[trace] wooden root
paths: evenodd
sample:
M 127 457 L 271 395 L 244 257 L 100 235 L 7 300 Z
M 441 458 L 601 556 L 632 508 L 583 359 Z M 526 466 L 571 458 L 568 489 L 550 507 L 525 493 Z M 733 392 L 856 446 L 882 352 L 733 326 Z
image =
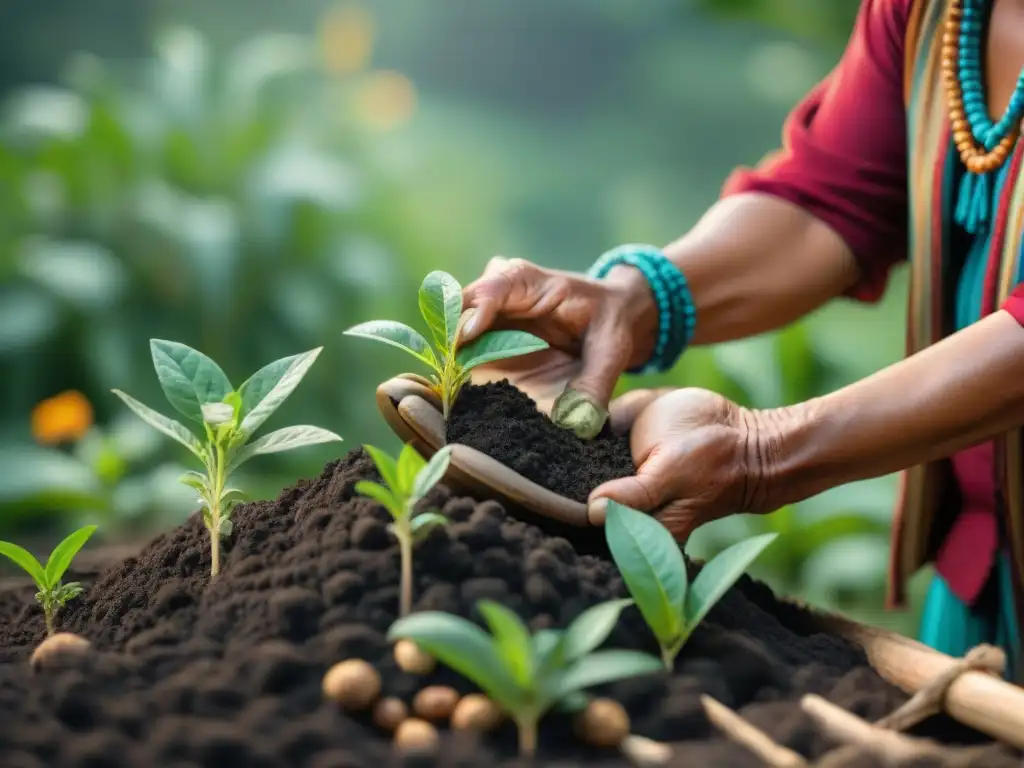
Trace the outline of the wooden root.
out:
M 751 752 L 760 760 L 772 768 L 804 768 L 808 764 L 801 755 L 777 743 L 738 714 L 710 696 L 702 695 L 701 701 L 709 720 L 728 737 Z

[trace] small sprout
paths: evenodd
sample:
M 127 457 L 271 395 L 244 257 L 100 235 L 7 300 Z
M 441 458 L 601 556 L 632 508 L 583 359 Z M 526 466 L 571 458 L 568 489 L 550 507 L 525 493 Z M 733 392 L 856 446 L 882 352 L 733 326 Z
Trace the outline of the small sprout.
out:
M 336 664 L 328 670 L 323 679 L 322 688 L 325 697 L 337 703 L 346 711 L 358 711 L 368 709 L 380 696 L 382 684 L 380 675 L 374 667 L 364 660 L 350 659 Z
M 415 513 L 415 507 L 444 476 L 450 461 L 451 448 L 447 446 L 440 449 L 427 463 L 410 443 L 403 446 L 397 461 L 382 451 L 369 445 L 363 446 L 373 459 L 385 485 L 369 481 L 358 481 L 354 487 L 357 492 L 378 502 L 390 512 L 394 521 L 389 527 L 399 542 L 401 563 L 400 616 L 406 616 L 412 607 L 412 555 L 414 544 L 423 539 L 432 528 L 447 522 L 446 518 L 438 512 Z
M 436 659 L 421 649 L 413 642 L 409 640 L 401 640 L 394 646 L 394 657 L 399 667 L 406 673 L 423 676 L 432 673 L 436 667 Z
M 490 331 L 461 347 L 457 341 L 462 309 L 462 287 L 451 275 L 441 271 L 433 271 L 426 276 L 419 290 L 419 309 L 432 337 L 434 347 L 417 331 L 402 323 L 391 321 L 372 321 L 360 324 L 345 331 L 345 335 L 373 339 L 402 349 L 430 367 L 434 390 L 441 400 L 444 420 L 448 419 L 452 406 L 465 383 L 469 381 L 471 370 L 479 365 L 548 349 L 547 343 L 529 333 L 511 330 Z
M 497 727 L 503 719 L 503 713 L 500 707 L 483 694 L 475 693 L 464 696 L 457 704 L 451 716 L 451 727 L 456 730 L 471 730 L 481 732 L 487 732 Z
M 749 566 L 776 537 L 774 533 L 757 536 L 733 545 L 704 565 L 694 582 L 690 586 L 682 551 L 670 532 L 653 517 L 614 502 L 609 502 L 605 524 L 606 539 L 613 558 L 633 599 L 659 643 L 665 668 L 672 669 L 677 655 L 691 634 L 711 609 L 742 575 Z
M 394 697 L 388 697 L 379 700 L 373 709 L 373 721 L 381 729 L 393 733 L 409 716 L 408 706 L 401 699 Z
M 596 698 L 588 702 L 584 709 L 575 715 L 573 724 L 575 733 L 586 743 L 601 748 L 617 747 L 630 733 L 630 721 L 627 713 L 620 703 L 606 698 Z
M 437 729 L 431 723 L 415 718 L 408 718 L 397 727 L 394 738 L 394 744 L 403 754 L 410 755 L 425 756 L 434 754 L 438 750 L 440 739 Z
M 622 650 L 595 651 L 611 632 L 623 609 L 634 601 L 627 599 L 606 602 L 584 611 L 566 630 L 544 629 L 532 635 L 519 616 L 494 601 L 480 600 L 476 606 L 491 630 L 490 635 L 473 623 L 458 616 L 432 611 L 417 613 L 395 621 L 389 632 L 389 639 L 409 638 L 452 669 L 475 683 L 514 720 L 518 728 L 520 753 L 531 757 L 536 751 L 538 722 L 551 708 L 575 701 L 585 689 L 624 678 L 654 672 L 662 666 L 656 658 L 638 652 Z
M 162 388 L 170 404 L 180 413 L 201 428 L 205 440 L 200 440 L 190 428 L 161 414 L 117 389 L 112 390 L 133 412 L 151 426 L 185 446 L 202 462 L 204 472 L 187 471 L 179 480 L 198 492 L 204 523 L 211 536 L 211 577 L 216 577 L 220 569 L 220 539 L 229 537 L 234 529 L 230 514 L 243 494 L 227 484 L 231 473 L 254 456 L 277 453 L 301 447 L 342 440 L 339 436 L 327 430 L 307 425 L 282 428 L 250 442 L 254 433 L 294 391 L 317 358 L 322 348 L 280 359 L 260 369 L 236 390 L 220 367 L 209 357 L 180 343 L 155 339 L 150 344 L 155 369 Z
M 90 649 L 91 645 L 87 639 L 75 634 L 62 632 L 48 636 L 33 652 L 30 658 L 30 665 L 37 670 L 48 663 L 53 658 L 64 655 L 84 653 Z
M 84 592 L 79 582 L 62 583 L 61 580 L 77 554 L 96 530 L 98 526 L 90 525 L 73 532 L 55 547 L 44 566 L 30 553 L 21 547 L 12 543 L 0 541 L 0 555 L 4 555 L 25 570 L 35 583 L 38 590 L 35 596 L 43 611 L 48 636 L 54 635 L 56 610 Z
M 419 718 L 429 721 L 440 721 L 450 718 L 459 699 L 459 693 L 451 687 L 434 685 L 421 689 L 414 698 L 412 704 L 413 713 Z

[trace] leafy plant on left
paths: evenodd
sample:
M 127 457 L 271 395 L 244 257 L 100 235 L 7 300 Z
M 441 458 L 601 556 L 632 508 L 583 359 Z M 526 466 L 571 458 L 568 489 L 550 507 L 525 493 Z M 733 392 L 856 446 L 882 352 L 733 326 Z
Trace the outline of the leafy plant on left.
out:
M 112 390 L 129 408 L 150 425 L 188 448 L 203 464 L 204 472 L 189 471 L 180 480 L 199 492 L 204 523 L 211 536 L 211 577 L 217 577 L 220 563 L 220 538 L 230 536 L 233 529 L 230 512 L 243 494 L 227 484 L 231 473 L 254 456 L 281 452 L 301 447 L 342 440 L 337 434 L 315 426 L 303 425 L 278 429 L 250 442 L 254 433 L 279 407 L 305 377 L 322 348 L 280 359 L 263 367 L 235 390 L 226 375 L 214 361 L 202 353 L 176 342 L 154 339 L 151 343 L 153 363 L 162 388 L 170 404 L 186 418 L 202 427 L 205 439 L 201 440 L 186 426 L 159 413 L 119 390 Z
M 405 444 L 397 460 L 371 445 L 363 446 L 374 461 L 385 485 L 369 481 L 358 481 L 355 486 L 356 492 L 375 500 L 387 509 L 394 519 L 389 528 L 398 540 L 401 558 L 401 583 L 399 616 L 405 616 L 411 608 L 412 592 L 412 554 L 414 544 L 425 536 L 432 528 L 447 522 L 447 518 L 437 512 L 425 510 L 415 515 L 415 507 L 444 476 L 450 463 L 451 448 L 446 446 L 437 451 L 428 462 L 424 460 L 411 444 Z
M 43 609 L 48 635 L 53 635 L 55 630 L 54 620 L 57 609 L 81 594 L 83 590 L 79 582 L 62 583 L 62 578 L 76 555 L 96 530 L 97 526 L 91 525 L 82 528 L 68 535 L 51 553 L 45 565 L 41 564 L 31 553 L 16 544 L 0 541 L 0 553 L 19 565 L 34 581 L 38 589 L 35 597 Z

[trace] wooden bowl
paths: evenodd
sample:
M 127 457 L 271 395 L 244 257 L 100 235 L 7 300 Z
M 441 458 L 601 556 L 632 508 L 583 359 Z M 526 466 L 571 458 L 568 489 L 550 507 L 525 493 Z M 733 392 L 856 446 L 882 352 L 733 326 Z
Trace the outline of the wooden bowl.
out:
M 487 455 L 466 445 L 453 444 L 450 465 L 444 481 L 471 494 L 496 496 L 504 502 L 566 525 L 582 528 L 592 527 L 585 505 L 557 494 L 533 482 Z M 376 393 L 377 404 L 386 422 L 403 442 L 410 442 L 427 459 L 446 443 L 440 400 L 430 387 L 429 380 L 415 374 L 402 374 L 381 384 Z

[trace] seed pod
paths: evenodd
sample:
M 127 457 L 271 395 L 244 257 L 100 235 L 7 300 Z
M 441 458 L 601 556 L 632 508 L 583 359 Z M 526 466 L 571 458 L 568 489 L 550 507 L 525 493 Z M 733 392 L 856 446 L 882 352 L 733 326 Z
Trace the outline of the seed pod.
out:
M 412 640 L 402 639 L 397 642 L 394 649 L 394 657 L 399 667 L 407 673 L 418 675 L 429 675 L 436 667 L 436 660 L 430 655 L 422 650 Z
M 586 707 L 575 716 L 574 723 L 574 731 L 583 741 L 593 746 L 605 748 L 616 747 L 629 735 L 630 723 L 628 715 L 623 707 L 616 701 L 605 698 L 597 698 L 590 701 Z
M 459 699 L 459 694 L 452 688 L 445 686 L 428 686 L 417 693 L 412 702 L 412 709 L 415 715 L 425 720 L 432 721 L 440 721 L 450 717 Z
M 395 733 L 394 744 L 400 751 L 408 755 L 429 755 L 435 753 L 439 746 L 439 735 L 437 729 L 431 724 L 423 720 L 410 718 L 401 723 Z
M 395 697 L 388 697 L 378 701 L 374 708 L 373 717 L 374 722 L 379 728 L 391 732 L 395 731 L 408 717 L 408 707 L 402 700 Z
M 460 699 L 451 715 L 451 727 L 455 730 L 472 730 L 482 732 L 490 731 L 497 727 L 503 719 L 503 712 L 497 704 L 483 694 L 475 693 L 467 695 Z
M 60 655 L 83 653 L 91 649 L 91 644 L 86 638 L 70 633 L 61 632 L 48 637 L 34 650 L 30 658 L 30 664 L 33 669 L 38 669 L 54 658 Z
M 603 428 L 609 416 L 609 412 L 601 407 L 593 398 L 577 390 L 567 389 L 553 403 L 551 414 L 551 419 L 557 426 L 573 431 L 581 440 L 588 441 L 597 436 Z
M 377 700 L 381 691 L 381 679 L 379 673 L 368 662 L 358 659 L 350 659 L 334 665 L 324 676 L 322 686 L 324 696 L 336 702 L 346 710 L 353 711 L 366 709 Z

